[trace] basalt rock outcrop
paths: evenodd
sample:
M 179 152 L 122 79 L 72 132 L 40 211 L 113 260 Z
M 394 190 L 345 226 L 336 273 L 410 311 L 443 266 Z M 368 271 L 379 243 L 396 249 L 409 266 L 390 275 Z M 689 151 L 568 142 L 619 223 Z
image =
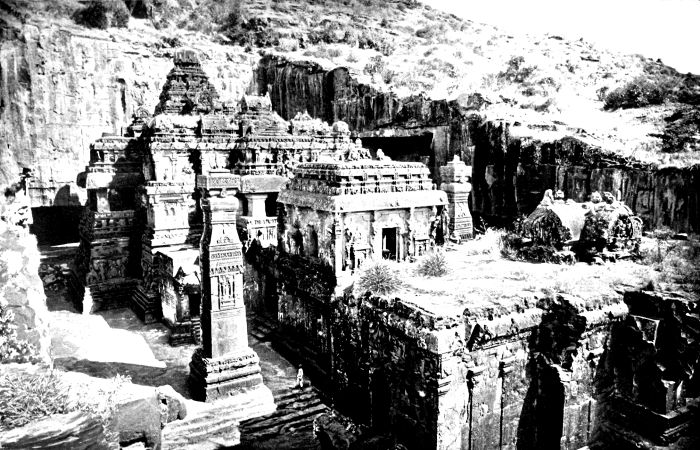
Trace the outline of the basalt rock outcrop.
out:
M 697 232 L 700 221 L 700 167 L 675 168 L 669 167 L 661 168 L 621 157 L 569 136 L 550 142 L 512 136 L 508 124 L 483 118 L 478 113 L 485 100 L 478 95 L 470 95 L 466 101 L 432 100 L 421 95 L 399 99 L 394 93 L 385 93 L 358 81 L 347 68 L 340 67 L 330 70 L 311 62 L 292 62 L 280 57 L 266 56 L 259 62 L 253 87 L 260 93 L 269 93 L 275 110 L 286 119 L 304 111 L 328 121 L 343 120 L 366 141 L 373 137 L 429 136 L 426 162 L 434 175 L 438 175 L 438 168 L 457 155 L 467 162 L 473 161 L 473 190 L 471 196 L 472 212 L 492 223 L 507 224 L 519 215 L 528 214 L 535 209 L 546 189 L 556 188 L 563 190 L 567 197 L 582 202 L 594 191 L 622 191 L 622 200 L 644 220 L 646 228 L 668 226 L 677 231 Z M 406 153 L 412 150 L 405 148 L 399 151 Z M 399 159 L 400 155 L 392 154 L 393 159 Z
M 535 209 L 546 189 L 554 188 L 561 189 L 567 197 L 579 202 L 587 201 L 594 191 L 621 192 L 621 200 L 642 218 L 647 229 L 667 226 L 677 231 L 696 232 L 700 230 L 700 166 L 681 168 L 661 168 L 621 157 L 571 137 L 549 142 L 511 136 L 509 124 L 484 121 L 472 124 L 470 131 L 474 145 L 472 206 L 474 212 L 494 222 L 507 223 L 519 215 L 528 214 Z
M 362 137 L 412 137 L 431 134 L 429 167 L 434 175 L 439 175 L 439 167 L 446 164 L 456 154 L 468 163 L 471 159 L 467 116 L 481 106 L 480 96 L 471 96 L 467 105 L 460 107 L 458 101 L 434 100 L 422 95 L 400 98 L 392 93 L 382 92 L 369 85 L 362 83 L 346 67 L 339 67 L 329 70 L 316 63 L 289 61 L 282 57 L 266 55 L 260 61 L 256 71 L 253 88 L 260 94 L 269 93 L 276 112 L 289 121 L 297 113 L 305 111 L 328 122 L 343 120 Z

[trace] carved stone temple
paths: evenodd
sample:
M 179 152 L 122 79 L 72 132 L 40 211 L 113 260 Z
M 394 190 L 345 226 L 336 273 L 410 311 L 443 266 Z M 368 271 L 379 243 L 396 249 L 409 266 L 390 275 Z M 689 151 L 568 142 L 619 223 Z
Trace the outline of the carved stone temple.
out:
M 155 109 L 140 108 L 120 135 L 105 135 L 91 144 L 89 164 L 78 179 L 89 195 L 80 223 L 80 245 L 68 284 L 76 307 L 83 313 L 128 306 L 146 323 L 161 322 L 169 328 L 169 345 L 197 345 L 189 361 L 187 385 L 194 400 L 240 405 L 240 421 L 273 413 L 276 399 L 265 383 L 256 340 L 249 344 L 249 331 L 260 317 L 272 324 L 265 337 L 273 348 L 303 370 L 336 409 L 378 435 L 391 436 L 411 449 L 450 449 L 635 448 L 627 444 L 645 441 L 670 445 L 698 424 L 700 331 L 697 298 L 654 290 L 637 263 L 623 261 L 638 292 L 626 291 L 597 272 L 595 264 L 555 267 L 524 262 L 613 262 L 631 256 L 642 238 L 641 219 L 609 191 L 585 203 L 565 200 L 563 192 L 546 191 L 540 205 L 498 243 L 512 238 L 519 261 L 465 252 L 475 234 L 472 213 L 472 166 L 455 155 L 463 140 L 435 158 L 431 169 L 417 159 L 409 149 L 390 159 L 378 148 L 364 149 L 359 137 L 384 143 L 393 138 L 387 129 L 350 129 L 346 122 L 326 123 L 301 111 L 287 121 L 274 112 L 270 95 L 245 94 L 235 101 L 220 98 L 193 50 L 178 49 Z M 359 286 L 366 268 L 377 263 L 400 274 L 402 284 L 390 294 L 378 295 Z M 450 273 L 443 278 L 419 272 L 423 262 L 441 256 Z M 492 172 L 475 158 L 474 180 Z M 585 281 L 589 289 L 564 290 L 572 279 Z M 494 205 L 506 198 L 493 195 Z M 551 289 L 536 282 L 551 281 Z M 543 195 L 537 188 L 527 195 Z

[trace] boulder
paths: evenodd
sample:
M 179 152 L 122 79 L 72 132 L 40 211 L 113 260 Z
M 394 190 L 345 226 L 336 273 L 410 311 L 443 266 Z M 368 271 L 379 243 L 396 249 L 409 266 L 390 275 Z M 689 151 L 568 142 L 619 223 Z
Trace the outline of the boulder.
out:
M 118 405 L 114 417 L 114 425 L 119 435 L 119 442 L 129 444 L 137 442 L 144 442 L 147 447 L 158 448 L 161 442 L 161 413 L 159 397 L 155 389 L 151 395 L 128 400 Z
M 162 418 L 162 424 L 169 423 L 175 420 L 181 420 L 187 417 L 187 411 L 186 402 L 183 396 L 177 392 L 169 385 L 165 385 L 157 388 L 156 391 L 161 405 L 166 405 L 167 409 L 167 415 Z

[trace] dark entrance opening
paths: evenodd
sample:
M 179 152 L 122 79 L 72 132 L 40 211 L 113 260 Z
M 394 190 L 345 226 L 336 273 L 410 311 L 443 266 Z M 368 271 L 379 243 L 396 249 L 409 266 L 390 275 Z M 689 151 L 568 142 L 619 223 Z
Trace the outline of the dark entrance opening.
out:
M 31 233 L 35 235 L 39 245 L 57 245 L 79 241 L 79 230 L 80 218 L 84 210 L 84 206 L 54 206 L 50 207 L 36 207 L 32 208 L 33 223 L 30 227 Z
M 199 317 L 201 314 L 201 293 L 189 293 L 188 295 L 189 305 L 190 317 Z
M 376 158 L 376 150 L 381 148 L 385 155 L 396 161 L 418 162 L 422 162 L 428 166 L 432 172 L 434 169 L 435 159 L 431 148 L 433 139 L 433 133 L 426 132 L 422 134 L 410 136 L 390 137 L 362 137 L 362 143 L 363 147 L 370 149 L 373 158 Z
M 397 237 L 398 233 L 398 228 L 382 228 L 382 255 L 383 259 L 397 260 L 398 252 L 398 246 L 397 248 L 398 241 Z

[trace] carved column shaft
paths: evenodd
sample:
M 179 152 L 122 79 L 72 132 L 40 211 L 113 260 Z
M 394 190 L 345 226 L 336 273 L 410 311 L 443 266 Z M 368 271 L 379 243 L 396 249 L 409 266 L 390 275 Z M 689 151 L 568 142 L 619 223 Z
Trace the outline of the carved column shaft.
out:
M 200 245 L 200 256 L 202 299 L 202 313 L 201 317 L 202 347 L 194 351 L 190 367 L 190 389 L 193 399 L 209 402 L 220 398 L 246 395 L 249 400 L 244 400 L 249 404 L 244 417 L 255 417 L 269 413 L 275 408 L 271 391 L 264 385 L 258 355 L 248 346 L 246 314 L 243 298 L 243 258 L 242 247 L 236 227 L 238 200 L 226 189 L 238 190 L 240 178 L 229 175 L 198 177 L 198 184 L 203 190 L 202 208 L 204 213 L 204 228 Z
M 235 227 L 238 200 L 234 197 L 204 199 L 202 203 L 205 217 L 205 225 L 200 248 L 200 261 L 202 272 L 202 331 L 204 356 L 208 358 L 216 358 L 247 348 L 247 329 L 243 299 L 243 263 L 242 246 Z

